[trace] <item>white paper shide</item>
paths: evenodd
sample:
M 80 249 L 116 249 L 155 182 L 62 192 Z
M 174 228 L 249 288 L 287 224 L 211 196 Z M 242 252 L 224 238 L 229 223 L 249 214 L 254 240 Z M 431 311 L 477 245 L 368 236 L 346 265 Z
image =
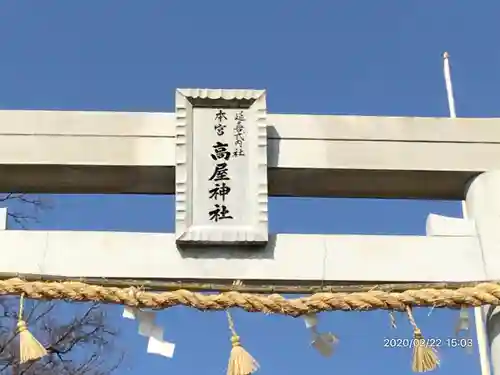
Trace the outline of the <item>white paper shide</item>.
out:
M 156 313 L 152 311 L 144 311 L 126 306 L 123 313 L 124 318 L 133 320 L 137 319 L 138 323 L 138 332 L 140 335 L 148 338 L 147 353 L 160 355 L 168 358 L 172 358 L 174 354 L 175 344 L 167 341 L 163 339 L 164 329 L 155 323 Z

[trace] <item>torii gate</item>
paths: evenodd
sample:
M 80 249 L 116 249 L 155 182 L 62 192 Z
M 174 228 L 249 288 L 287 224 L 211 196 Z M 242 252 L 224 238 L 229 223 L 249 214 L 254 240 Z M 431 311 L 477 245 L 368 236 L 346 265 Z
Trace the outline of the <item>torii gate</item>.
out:
M 500 167 L 500 119 L 460 119 L 267 114 L 264 90 L 206 90 L 177 90 L 176 113 L 134 113 L 47 111 L 0 111 L 0 187 L 1 191 L 49 193 L 123 193 L 176 194 L 176 234 L 43 231 L 0 231 L 1 247 L 17 249 L 0 263 L 0 273 L 103 281 L 110 278 L 115 285 L 139 278 L 145 286 L 164 288 L 168 283 L 185 287 L 195 281 L 216 286 L 204 285 L 204 289 L 229 287 L 233 280 L 244 280 L 246 290 L 258 290 L 258 285 L 274 285 L 277 291 L 319 290 L 318 285 L 386 283 L 465 283 L 500 279 Z M 386 236 L 267 234 L 267 194 L 275 196 L 364 197 L 461 200 L 465 197 L 470 220 L 430 215 L 427 221 L 427 236 Z M 493 367 L 500 368 L 500 340 L 493 325 L 490 331 Z M 495 313 L 488 318 L 496 326 Z

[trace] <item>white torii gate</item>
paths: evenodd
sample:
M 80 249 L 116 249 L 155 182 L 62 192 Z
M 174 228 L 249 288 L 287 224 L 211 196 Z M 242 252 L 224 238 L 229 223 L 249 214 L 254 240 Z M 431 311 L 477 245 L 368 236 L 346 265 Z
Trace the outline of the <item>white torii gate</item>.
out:
M 184 281 L 242 280 L 249 282 L 307 285 L 317 280 L 329 284 L 341 282 L 460 282 L 500 280 L 500 164 L 500 119 L 454 119 L 266 114 L 264 91 L 214 90 L 182 90 L 177 92 L 176 114 L 148 113 L 26 111 L 0 111 L 0 190 L 13 192 L 176 194 L 176 234 L 48 231 L 0 231 L 1 247 L 17 249 L 0 264 L 0 273 L 48 275 L 66 277 L 109 278 Z M 427 221 L 427 236 L 388 236 L 267 234 L 267 198 L 267 194 L 280 196 L 365 197 L 466 200 L 469 220 L 430 215 Z M 211 159 L 212 146 L 217 142 L 231 144 L 231 186 L 233 198 L 226 198 L 236 224 L 212 221 L 208 214 L 212 203 L 222 206 L 225 202 L 209 200 L 211 168 L 226 151 L 220 147 Z M 500 340 L 497 335 L 498 324 L 494 314 L 488 319 L 494 369 L 500 369 Z M 244 143 L 233 137 L 240 111 L 244 116 L 246 136 Z M 235 159 L 232 141 L 245 149 L 246 155 Z M 226 132 L 217 132 L 222 123 Z

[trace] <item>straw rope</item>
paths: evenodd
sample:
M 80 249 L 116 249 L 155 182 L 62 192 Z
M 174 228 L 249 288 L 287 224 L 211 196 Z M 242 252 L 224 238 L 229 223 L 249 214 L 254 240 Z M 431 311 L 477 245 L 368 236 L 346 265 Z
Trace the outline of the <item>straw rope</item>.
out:
M 15 278 L 0 281 L 0 295 L 20 295 L 24 293 L 27 298 L 38 299 L 61 299 L 75 301 L 90 301 L 119 304 L 142 308 L 163 309 L 181 305 L 202 310 L 221 310 L 238 307 L 249 312 L 260 312 L 287 315 L 295 317 L 322 311 L 348 310 L 371 310 L 380 309 L 404 311 L 407 306 L 446 308 L 455 308 L 486 305 L 500 305 L 500 285 L 493 283 L 482 283 L 475 286 L 456 289 L 430 289 L 410 290 L 398 293 L 373 290 L 368 292 L 346 293 L 318 293 L 307 297 L 287 299 L 279 295 L 259 295 L 236 292 L 228 292 L 217 294 L 204 294 L 181 290 L 159 293 L 148 292 L 135 288 L 126 288 L 106 287 L 76 282 L 30 282 Z

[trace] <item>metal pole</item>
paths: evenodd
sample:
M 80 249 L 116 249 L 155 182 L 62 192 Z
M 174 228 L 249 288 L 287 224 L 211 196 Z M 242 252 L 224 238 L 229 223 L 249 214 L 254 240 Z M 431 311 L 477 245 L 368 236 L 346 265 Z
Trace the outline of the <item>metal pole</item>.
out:
M 474 309 L 475 324 L 479 355 L 480 356 L 481 374 L 484 375 L 490 375 L 491 371 L 488 355 L 488 345 L 483 317 L 483 311 L 481 307 L 478 307 Z M 446 51 L 443 56 L 444 60 L 444 74 L 449 108 L 450 118 L 456 118 L 456 114 L 454 98 L 451 77 L 449 61 L 449 56 Z M 462 213 L 464 218 L 467 218 L 466 202 L 462 200 Z

